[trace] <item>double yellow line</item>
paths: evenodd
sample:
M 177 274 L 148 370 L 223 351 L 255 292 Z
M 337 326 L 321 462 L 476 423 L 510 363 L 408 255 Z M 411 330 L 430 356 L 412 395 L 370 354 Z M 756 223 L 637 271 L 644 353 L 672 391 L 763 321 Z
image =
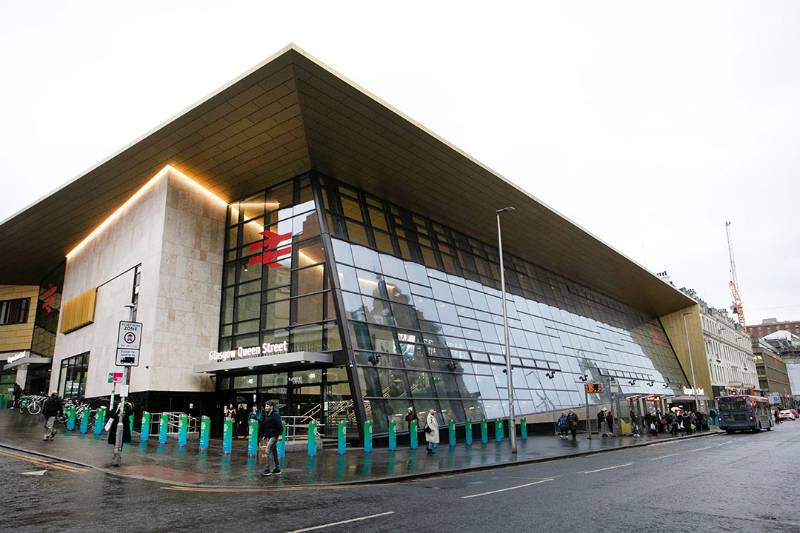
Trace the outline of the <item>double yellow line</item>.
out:
M 85 469 L 62 463 L 50 462 L 44 459 L 36 458 L 32 456 L 3 449 L 0 449 L 0 455 L 28 462 L 46 468 L 51 468 L 74 473 L 81 473 L 85 471 Z

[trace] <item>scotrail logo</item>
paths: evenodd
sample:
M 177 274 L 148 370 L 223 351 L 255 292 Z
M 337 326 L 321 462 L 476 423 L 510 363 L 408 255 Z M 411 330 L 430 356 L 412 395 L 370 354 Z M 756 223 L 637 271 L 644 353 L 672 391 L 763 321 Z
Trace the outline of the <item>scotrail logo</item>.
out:
M 291 245 L 278 249 L 279 244 L 292 238 L 292 233 L 279 234 L 266 230 L 260 234 L 265 237 L 264 241 L 254 243 L 249 246 L 249 251 L 254 252 L 263 249 L 263 253 L 249 258 L 248 265 L 265 264 L 271 268 L 277 268 L 281 266 L 276 260 L 287 255 L 291 254 L 292 249 Z

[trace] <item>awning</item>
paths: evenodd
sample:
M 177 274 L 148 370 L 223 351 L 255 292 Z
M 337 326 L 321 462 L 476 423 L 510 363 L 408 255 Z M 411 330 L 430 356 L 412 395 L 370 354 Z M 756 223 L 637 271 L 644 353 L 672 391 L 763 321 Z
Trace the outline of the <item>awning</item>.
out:
M 665 397 L 665 400 L 670 403 L 691 402 L 695 400 L 695 396 L 674 396 L 672 397 Z M 703 395 L 698 395 L 697 398 L 700 401 L 706 401 L 711 400 L 707 396 Z
M 7 359 L 12 361 L 4 365 L 4 369 L 8 369 L 17 367 L 28 364 L 52 364 L 52 358 L 41 356 L 40 355 L 28 352 L 23 356 L 14 358 L 13 356 Z
M 214 373 L 222 371 L 226 371 L 242 369 L 252 369 L 268 367 L 271 368 L 284 367 L 290 365 L 295 366 L 299 364 L 308 363 L 330 365 L 334 364 L 333 353 L 305 352 L 293 352 L 282 354 L 273 354 L 256 357 L 246 358 L 238 358 L 225 361 L 210 361 L 206 363 L 195 365 L 194 371 L 202 373 Z

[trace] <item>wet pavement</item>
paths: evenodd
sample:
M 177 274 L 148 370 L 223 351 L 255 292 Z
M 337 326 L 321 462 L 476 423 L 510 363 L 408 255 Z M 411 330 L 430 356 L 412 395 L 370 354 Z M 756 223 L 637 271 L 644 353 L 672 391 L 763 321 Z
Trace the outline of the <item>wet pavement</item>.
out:
M 106 474 L 95 469 L 44 461 L 39 457 L 0 449 L 0 483 L 4 488 L 0 516 L 0 531 L 128 531 L 244 530 L 286 532 L 405 531 L 516 532 L 588 529 L 594 532 L 642 531 L 655 532 L 721 532 L 800 531 L 796 456 L 800 439 L 800 422 L 788 422 L 761 434 L 715 435 L 701 438 L 659 442 L 646 447 L 626 448 L 600 454 L 389 484 L 275 488 L 267 481 L 260 487 L 193 487 L 164 484 Z
M 27 451 L 41 453 L 80 464 L 110 470 L 117 474 L 168 483 L 208 486 L 263 486 L 266 481 L 277 487 L 308 485 L 371 482 L 415 476 L 440 474 L 468 469 L 490 468 L 502 464 L 540 460 L 597 452 L 665 440 L 670 436 L 620 437 L 602 437 L 595 434 L 591 440 L 580 434 L 576 441 L 559 439 L 553 436 L 530 436 L 525 440 L 518 439 L 518 455 L 513 459 L 508 439 L 501 442 L 490 441 L 484 446 L 479 441 L 468 447 L 462 442 L 451 448 L 445 441 L 432 456 L 423 447 L 413 450 L 405 447 L 392 451 L 378 447 L 368 454 L 357 448 L 348 449 L 346 455 L 338 455 L 336 448 L 320 450 L 317 456 L 309 457 L 305 451 L 288 452 L 281 465 L 283 472 L 280 477 L 267 480 L 261 475 L 265 466 L 264 449 L 254 458 L 247 458 L 246 440 L 236 440 L 231 455 L 222 454 L 221 442 L 212 440 L 209 450 L 200 452 L 197 441 L 191 441 L 184 447 L 178 447 L 175 438 L 163 445 L 157 444 L 157 436 L 139 444 L 136 433 L 132 443 L 124 447 L 122 466 L 111 468 L 112 447 L 107 442 L 107 435 L 80 434 L 77 430 L 70 432 L 61 431 L 53 441 L 42 442 L 42 417 L 27 416 L 14 411 L 2 410 L 0 414 L 0 444 Z

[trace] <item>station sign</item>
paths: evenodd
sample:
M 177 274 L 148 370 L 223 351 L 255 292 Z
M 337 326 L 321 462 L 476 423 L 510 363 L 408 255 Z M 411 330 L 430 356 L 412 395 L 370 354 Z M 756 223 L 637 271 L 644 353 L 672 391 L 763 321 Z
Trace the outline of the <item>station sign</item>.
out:
M 209 352 L 209 361 L 222 362 L 237 359 L 246 359 L 256 357 L 288 353 L 288 341 L 284 341 L 279 343 L 265 343 L 260 346 L 248 347 L 239 347 L 233 350 L 223 351 L 213 351 Z
M 600 383 L 589 383 L 585 384 L 585 392 L 588 393 L 602 393 L 603 391 L 603 385 Z

